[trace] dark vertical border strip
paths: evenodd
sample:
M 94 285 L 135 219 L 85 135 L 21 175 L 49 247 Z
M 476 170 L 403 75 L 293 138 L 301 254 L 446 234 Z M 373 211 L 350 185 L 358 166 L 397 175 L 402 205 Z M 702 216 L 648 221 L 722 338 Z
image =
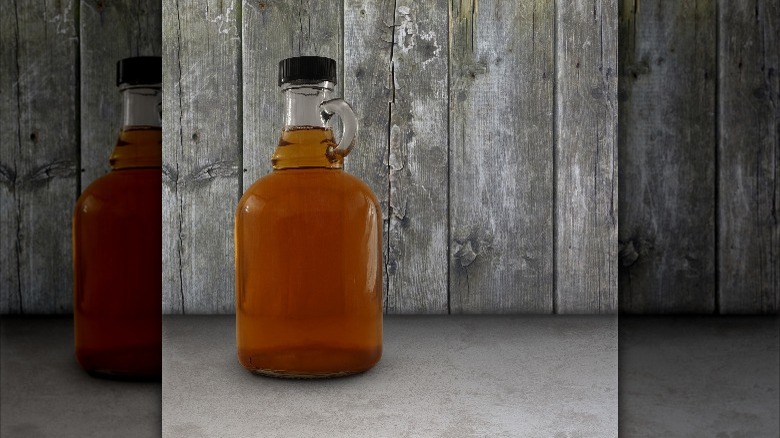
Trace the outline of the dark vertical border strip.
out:
M 713 244 L 714 256 L 714 289 L 713 294 L 714 303 L 713 314 L 721 314 L 720 303 L 720 271 L 719 266 L 720 258 L 719 254 L 720 246 L 720 228 L 721 224 L 720 217 L 720 163 L 719 150 L 721 142 L 720 135 L 720 100 L 721 92 L 720 88 L 722 84 L 720 78 L 721 72 L 720 57 L 721 49 L 720 26 L 721 15 L 720 10 L 720 0 L 716 0 L 715 3 L 714 37 L 715 41 L 715 70 L 714 74 L 715 78 L 714 97 L 714 170 L 714 240 Z
M 552 162 L 552 220 L 552 314 L 558 314 L 558 289 L 558 269 L 557 265 L 558 233 L 558 216 L 557 199 L 558 181 L 557 174 L 558 134 L 558 106 L 557 102 L 558 80 L 558 8 L 559 0 L 553 2 L 553 72 L 552 97 L 552 113 L 553 117 L 552 130 L 553 147 Z

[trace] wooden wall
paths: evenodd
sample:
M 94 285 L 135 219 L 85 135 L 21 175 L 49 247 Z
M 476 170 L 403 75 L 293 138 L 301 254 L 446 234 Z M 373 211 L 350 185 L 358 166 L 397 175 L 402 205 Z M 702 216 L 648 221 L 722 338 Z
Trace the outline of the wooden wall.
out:
M 777 219 L 780 202 L 780 46 L 780 0 L 760 0 L 744 2 L 706 0 L 677 2 L 624 0 L 621 4 L 620 25 L 619 155 L 620 159 L 620 311 L 636 313 L 777 313 L 780 308 L 780 226 Z
M 360 141 L 346 167 L 369 183 L 381 200 L 385 221 L 386 310 L 391 313 L 612 313 L 619 309 L 632 313 L 776 313 L 780 307 L 780 226 L 778 222 L 780 139 L 779 80 L 780 0 L 668 2 L 659 1 L 374 1 L 314 2 L 225 0 L 217 2 L 50 0 L 36 2 L 0 1 L 0 313 L 68 313 L 71 306 L 70 216 L 79 191 L 107 169 L 107 158 L 115 140 L 119 109 L 114 80 L 114 61 L 135 54 L 164 54 L 164 311 L 168 313 L 228 313 L 233 311 L 232 211 L 244 189 L 268 171 L 281 120 L 281 97 L 275 82 L 278 59 L 299 54 L 321 54 L 339 60 L 339 90 L 361 116 Z
M 342 3 L 229 0 L 205 2 L 164 2 L 163 13 L 165 160 L 164 197 L 164 311 L 171 313 L 230 313 L 234 308 L 232 220 L 235 206 L 244 189 L 271 169 L 269 160 L 282 126 L 282 97 L 276 84 L 278 60 L 289 56 L 318 54 L 335 58 L 340 63 L 339 91 L 354 107 L 361 121 L 359 145 L 347 160 L 346 169 L 364 179 L 379 197 L 385 221 L 385 309 L 389 313 L 614 313 L 617 307 L 617 148 L 617 3 L 606 1 L 430 2 L 349 0 Z
M 0 3 L 0 217 L 0 313 L 70 313 L 72 305 L 71 218 L 76 200 L 82 189 L 109 169 L 108 159 L 116 141 L 120 120 L 120 97 L 116 87 L 116 61 L 124 57 L 142 55 L 161 55 L 160 4 L 152 0 L 74 0 L 4 1 Z

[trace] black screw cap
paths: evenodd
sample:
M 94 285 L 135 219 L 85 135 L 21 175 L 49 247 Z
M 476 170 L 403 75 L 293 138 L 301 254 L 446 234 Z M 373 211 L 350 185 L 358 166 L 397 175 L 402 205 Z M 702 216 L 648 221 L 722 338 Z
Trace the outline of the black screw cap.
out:
M 318 82 L 327 81 L 336 83 L 337 71 L 336 61 L 330 58 L 315 56 L 303 56 L 284 59 L 279 64 L 279 76 L 278 85 L 293 82 Z
M 160 84 L 162 81 L 162 58 L 158 56 L 144 56 L 140 57 L 132 57 L 123 59 L 117 62 L 117 77 L 116 82 L 117 86 L 124 84 L 134 85 L 153 84 Z

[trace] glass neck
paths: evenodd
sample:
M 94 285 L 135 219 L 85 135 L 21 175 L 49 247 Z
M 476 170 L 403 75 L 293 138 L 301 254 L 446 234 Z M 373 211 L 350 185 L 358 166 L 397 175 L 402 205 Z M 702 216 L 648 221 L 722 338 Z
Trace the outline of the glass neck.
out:
M 320 104 L 330 99 L 335 84 L 329 82 L 300 84 L 284 84 L 283 89 L 285 99 L 284 116 L 284 125 L 279 143 L 272 157 L 272 162 L 274 170 L 302 168 L 318 168 L 341 169 L 343 164 L 343 158 L 339 157 L 332 159 L 328 157 L 327 150 L 336 146 L 332 130 L 325 120 Z
M 162 105 L 162 93 L 160 84 L 153 85 L 126 85 L 119 89 L 122 96 L 122 129 L 141 127 L 161 127 Z
M 284 118 L 285 129 L 305 126 L 326 128 L 326 122 L 323 117 L 320 105 L 323 101 L 329 100 L 335 84 L 328 82 L 320 82 L 318 83 L 294 84 L 284 84 L 283 91 L 285 99 Z
M 110 158 L 110 164 L 113 170 L 140 168 L 161 168 L 161 119 L 162 97 L 161 86 L 157 85 L 123 86 L 120 90 L 122 97 L 122 125 L 117 143 Z

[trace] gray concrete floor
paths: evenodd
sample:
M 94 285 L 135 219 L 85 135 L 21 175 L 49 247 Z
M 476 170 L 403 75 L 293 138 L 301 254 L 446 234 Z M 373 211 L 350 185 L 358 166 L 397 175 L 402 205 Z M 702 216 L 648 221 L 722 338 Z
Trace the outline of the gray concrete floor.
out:
M 280 380 L 253 375 L 241 367 L 236 358 L 233 316 L 185 317 L 164 317 L 163 386 L 163 435 L 174 437 L 280 437 L 303 436 L 334 437 L 475 437 L 615 437 L 618 429 L 617 317 L 592 316 L 498 317 L 386 317 L 383 360 L 366 374 L 340 379 L 314 381 Z
M 632 317 L 620 316 L 620 411 L 620 437 L 643 438 L 657 437 L 780 438 L 780 320 L 776 317 L 741 317 L 721 316 L 699 317 Z
M 126 437 L 139 438 L 160 436 L 161 418 L 161 389 L 159 382 L 125 382 L 93 378 L 82 371 L 75 359 L 73 347 L 73 322 L 71 317 L 16 318 L 3 315 L 0 319 L 0 415 L 0 436 L 12 438 L 65 437 Z
M 159 436 L 162 427 L 166 436 L 449 436 L 611 437 L 617 434 L 620 413 L 620 437 L 779 437 L 780 431 L 780 319 L 760 317 L 620 317 L 620 403 L 618 408 L 617 318 L 609 317 L 386 317 L 385 354 L 378 366 L 364 375 L 328 381 L 293 381 L 264 378 L 247 373 L 236 361 L 233 316 L 164 318 L 164 376 L 162 401 L 159 384 L 111 381 L 89 377 L 74 363 L 71 318 L 17 318 L 2 316 L 0 324 L 0 437 L 134 437 Z

